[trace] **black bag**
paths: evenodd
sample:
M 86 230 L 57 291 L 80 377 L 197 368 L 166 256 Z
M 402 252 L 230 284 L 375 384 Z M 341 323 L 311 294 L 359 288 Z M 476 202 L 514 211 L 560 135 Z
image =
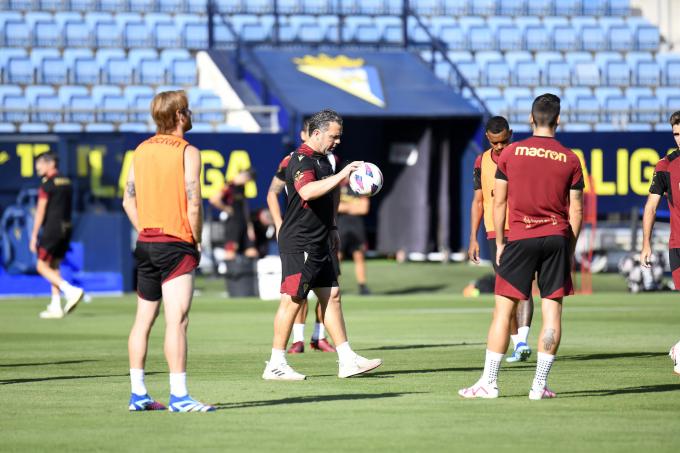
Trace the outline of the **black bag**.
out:
M 257 259 L 246 257 L 238 254 L 235 259 L 226 261 L 227 268 L 226 277 L 226 289 L 229 297 L 258 297 L 257 267 Z

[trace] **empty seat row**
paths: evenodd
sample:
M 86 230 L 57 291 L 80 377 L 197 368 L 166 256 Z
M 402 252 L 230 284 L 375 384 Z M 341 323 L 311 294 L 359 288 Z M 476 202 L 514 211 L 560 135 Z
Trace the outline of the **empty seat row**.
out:
M 8 122 L 0 122 L 0 133 L 45 133 L 49 132 L 60 133 L 108 133 L 116 131 L 123 132 L 152 134 L 156 130 L 155 125 L 149 123 L 139 122 L 127 122 L 118 124 L 110 123 L 101 123 L 97 122 L 84 124 L 76 122 L 60 122 L 54 123 L 36 122 L 20 123 L 17 127 L 14 123 Z M 211 123 L 194 122 L 190 133 L 216 133 L 243 132 L 243 128 L 226 123 L 215 124 Z
M 526 15 L 544 16 L 557 15 L 627 16 L 630 11 L 629 0 L 476 0 L 472 2 L 467 0 L 409 0 L 410 8 L 417 14 L 425 16 L 448 15 L 458 16 L 467 14 L 484 16 L 505 15 L 509 16 Z M 207 11 L 207 0 L 4 0 L 8 9 L 22 11 L 40 10 L 107 11 L 135 11 L 186 12 L 203 13 Z M 283 14 L 327 14 L 331 13 L 385 15 L 397 15 L 403 12 L 403 0 L 277 0 L 277 11 Z M 214 5 L 217 11 L 224 14 L 240 13 L 272 14 L 275 9 L 275 0 L 215 0 Z

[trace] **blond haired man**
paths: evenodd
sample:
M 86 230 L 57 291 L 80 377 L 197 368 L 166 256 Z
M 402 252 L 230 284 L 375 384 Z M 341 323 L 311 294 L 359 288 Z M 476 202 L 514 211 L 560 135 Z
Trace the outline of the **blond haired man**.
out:
M 149 396 L 144 383 L 144 367 L 150 330 L 159 312 L 160 300 L 163 300 L 166 325 L 164 350 L 170 373 L 170 394 L 168 411 L 177 412 L 203 412 L 214 411 L 215 407 L 198 402 L 189 396 L 186 384 L 186 368 L 188 315 L 192 301 L 194 273 L 200 258 L 200 243 L 202 228 L 202 203 L 200 189 L 201 158 L 199 150 L 184 139 L 184 134 L 193 127 L 186 93 L 182 91 L 167 91 L 154 96 L 151 106 L 151 114 L 157 126 L 157 134 L 141 143 L 136 149 L 124 196 L 123 206 L 133 226 L 139 234 L 135 254 L 138 264 L 138 301 L 136 318 L 129 337 L 129 355 L 132 392 L 129 407 L 129 411 L 161 410 L 166 408 Z

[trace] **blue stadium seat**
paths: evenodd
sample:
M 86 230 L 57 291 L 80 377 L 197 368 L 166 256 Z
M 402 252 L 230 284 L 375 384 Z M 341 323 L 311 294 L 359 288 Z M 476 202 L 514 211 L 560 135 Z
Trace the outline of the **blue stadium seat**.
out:
M 377 26 L 373 24 L 364 24 L 357 26 L 354 37 L 355 41 L 362 43 L 373 43 L 381 41 L 381 35 L 379 30 Z
M 31 11 L 35 9 L 36 5 L 34 0 L 9 0 L 9 9 L 17 11 Z
M 513 51 L 522 49 L 523 36 L 521 30 L 515 26 L 502 26 L 498 28 L 496 35 L 497 43 L 497 48 L 503 51 Z
M 215 126 L 215 132 L 220 133 L 240 133 L 245 132 L 242 127 L 239 126 L 226 123 L 220 123 Z
M 95 27 L 95 41 L 96 47 L 106 47 L 119 48 L 123 47 L 123 35 L 120 30 L 118 25 L 115 22 L 112 21 L 108 22 L 100 22 Z
M 576 122 L 591 123 L 598 122 L 600 117 L 600 102 L 593 96 L 580 96 L 576 98 L 572 111 L 572 117 Z
M 630 85 L 631 72 L 628 63 L 622 60 L 616 61 L 608 61 L 605 65 L 603 71 L 603 80 L 607 85 L 614 86 L 622 86 L 622 87 Z
M 179 48 L 175 48 L 171 49 L 166 49 L 161 51 L 159 56 L 163 63 L 166 67 L 170 67 L 173 61 L 176 60 L 191 59 L 192 57 L 189 51 L 185 49 Z
M 609 123 L 595 123 L 592 130 L 596 132 L 615 132 L 623 130 L 623 125 L 619 123 L 615 124 L 616 123 L 607 122 Z
M 479 67 L 484 71 L 486 71 L 486 65 L 491 62 L 504 62 L 504 58 L 502 53 L 494 50 L 495 51 L 484 51 L 475 53 L 474 59 Z
M 132 106 L 138 97 L 142 96 L 149 99 L 153 98 L 154 92 L 151 87 L 144 85 L 129 85 L 124 88 L 123 94 L 126 98 L 131 106 Z
M 468 0 L 442 0 L 442 7 L 444 15 L 455 16 L 463 16 L 468 14 Z
M 122 91 L 119 86 L 109 85 L 98 85 L 93 87 L 92 88 L 92 98 L 95 103 L 99 108 L 103 103 L 104 97 L 109 96 L 118 96 L 122 95 Z
M 105 22 L 115 22 L 113 14 L 108 12 L 95 11 L 91 11 L 84 14 L 84 20 L 92 30 L 96 29 L 97 24 Z M 80 20 L 78 19 L 72 19 L 75 20 Z
M 568 63 L 560 61 L 549 61 L 545 69 L 544 76 L 544 84 L 553 85 L 564 87 L 569 85 L 571 80 L 571 67 Z
M 63 105 L 70 106 L 72 98 L 76 96 L 89 96 L 87 88 L 83 86 L 65 85 L 61 85 L 58 90 L 58 95 Z
M 552 41 L 549 31 L 542 25 L 532 25 L 527 27 L 524 32 L 524 48 L 529 51 L 544 51 L 552 48 L 551 40 Z
M 21 87 L 17 85 L 0 85 L 0 105 L 5 96 L 18 96 L 22 95 L 23 91 Z
M 103 83 L 125 85 L 133 83 L 133 69 L 127 58 L 110 58 L 103 67 L 102 79 Z
M 653 130 L 653 128 L 651 124 L 647 123 L 628 123 L 626 126 L 626 130 L 630 132 L 649 132 Z
M 5 95 L 2 100 L 2 105 L 5 110 L 3 121 L 10 122 L 17 122 L 22 123 L 30 121 L 29 113 L 30 107 L 29 101 L 22 95 Z
M 456 25 L 448 26 L 448 25 L 442 27 L 439 34 L 439 38 L 444 42 L 449 50 L 462 50 L 466 48 L 466 35 L 460 27 Z
M 419 15 L 424 16 L 435 16 L 440 14 L 443 12 L 440 4 L 438 0 L 419 0 L 417 1 L 412 1 L 411 4 L 412 9 Z
M 207 10 L 207 0 L 186 0 L 186 6 L 185 8 L 188 13 L 204 14 Z M 219 6 L 218 7 L 219 12 Z
M 573 66 L 579 63 L 588 63 L 593 61 L 593 54 L 589 52 L 580 51 L 578 52 L 571 52 L 565 53 L 565 59 L 569 64 Z
M 568 122 L 561 127 L 564 132 L 590 132 L 594 129 L 590 123 Z
M 42 122 L 61 122 L 63 119 L 63 115 L 62 110 L 63 106 L 58 96 L 53 94 L 51 95 L 39 95 L 33 105 L 39 110 L 33 116 L 32 120 Z
M 87 24 L 83 21 L 67 21 L 64 26 L 64 34 L 66 47 L 92 47 L 93 43 L 91 31 Z
M 662 84 L 669 86 L 680 86 L 680 58 L 675 59 L 670 59 L 666 61 L 662 67 Z
M 31 50 L 30 57 L 34 65 L 37 69 L 40 66 L 44 58 L 50 57 L 51 58 L 61 58 L 61 53 L 58 48 L 52 47 L 35 47 Z
M 310 14 L 326 14 L 332 12 L 332 2 L 328 0 L 300 0 L 302 9 L 305 13 Z
M 621 25 L 619 26 L 614 26 L 609 29 L 609 48 L 612 50 L 625 52 L 631 50 L 634 46 L 634 37 L 632 29 L 626 25 Z
M 32 84 L 35 80 L 35 73 L 33 63 L 29 57 L 10 57 L 7 62 L 7 71 L 5 79 L 7 83 L 24 84 Z
M 505 60 L 511 68 L 514 68 L 517 63 L 521 61 L 528 61 L 533 62 L 533 57 L 531 53 L 527 51 L 510 51 L 504 53 Z
M 620 16 L 624 17 L 629 15 L 630 11 L 630 0 L 609 0 L 609 14 L 613 16 Z
M 585 51 L 595 52 L 605 50 L 607 47 L 607 42 L 604 30 L 599 26 L 584 26 L 581 30 L 580 34 L 581 38 L 581 48 Z
M 514 122 L 526 122 L 530 114 L 531 110 L 531 106 L 533 102 L 533 97 L 529 96 L 520 96 L 522 97 L 517 97 L 512 105 L 513 107 L 513 111 L 510 115 L 510 120 Z
M 179 31 L 173 22 L 158 22 L 153 29 L 153 37 L 154 41 L 152 44 L 159 48 L 172 48 L 181 47 L 182 41 Z
M 204 49 L 208 47 L 208 33 L 206 23 L 196 22 L 194 23 L 186 23 L 182 31 L 184 46 L 190 49 Z
M 49 125 L 45 123 L 31 122 L 29 123 L 24 123 L 20 124 L 18 132 L 26 134 L 45 133 L 49 132 Z
M 90 58 L 94 56 L 92 50 L 83 48 L 66 48 L 63 53 L 63 58 L 67 67 L 72 68 L 77 58 L 85 58 L 90 57 Z
M 103 48 L 96 51 L 95 57 L 100 67 L 105 68 L 108 63 L 110 59 L 116 59 L 118 60 L 123 59 L 127 60 L 126 52 L 122 49 L 114 48 Z
M 530 60 L 518 61 L 515 65 L 514 76 L 514 85 L 519 86 L 537 86 L 540 82 L 541 70 L 537 64 Z
M 69 4 L 69 9 L 73 11 L 88 12 L 96 10 L 98 1 L 96 0 L 67 0 Z
M 443 61 L 435 63 L 434 70 L 436 76 L 443 81 L 448 83 L 450 77 L 451 71 L 451 65 Z
M 103 97 L 101 104 L 101 108 L 99 117 L 99 121 L 106 122 L 127 122 L 127 113 L 129 106 L 127 100 L 122 95 L 107 95 Z
M 579 49 L 579 36 L 575 28 L 566 24 L 565 26 L 557 26 L 554 28 L 552 37 L 553 43 L 553 47 L 555 50 L 567 52 Z
M 510 85 L 510 81 L 511 75 L 509 66 L 503 61 L 487 62 L 485 73 L 486 76 L 484 81 L 487 86 L 491 86 L 504 87 Z
M 24 91 L 24 95 L 30 104 L 35 104 L 37 100 L 38 96 L 44 95 L 48 96 L 51 95 L 55 95 L 55 91 L 52 86 L 44 85 L 28 85 Z
M 662 104 L 655 96 L 639 96 L 634 105 L 634 111 L 632 120 L 638 122 L 642 122 L 655 123 L 662 120 L 660 113 L 662 110 Z
M 193 125 L 192 129 L 190 133 L 210 133 L 214 132 L 214 128 L 211 123 L 201 122 L 194 122 Z
M 658 64 L 654 61 L 640 61 L 637 65 L 633 72 L 633 83 L 643 86 L 656 86 L 661 84 L 661 72 Z
M 175 59 L 170 66 L 169 77 L 169 82 L 174 84 L 191 85 L 197 85 L 197 69 L 195 60 L 190 58 L 185 59 Z
M 547 51 L 543 52 L 537 52 L 535 55 L 535 61 L 539 66 L 539 67 L 543 68 L 547 67 L 548 62 L 553 61 L 563 61 L 564 59 L 562 53 L 553 51 Z
M 195 115 L 197 122 L 225 122 L 225 115 L 222 110 L 223 108 L 221 99 L 213 94 L 199 96 L 198 101 L 193 104 L 199 112 Z M 206 111 L 199 111 L 203 109 L 209 109 Z
M 493 34 L 490 28 L 484 24 L 480 26 L 473 26 L 469 28 L 468 35 L 468 43 L 470 50 L 477 51 L 490 50 L 495 48 L 495 42 Z
M 521 16 L 525 14 L 524 0 L 499 0 L 498 11 L 499 14 L 507 16 Z
M 139 122 L 124 122 L 119 125 L 118 130 L 121 132 L 142 133 L 146 133 L 151 132 L 149 125 L 147 123 Z
M 150 106 L 153 98 L 153 94 L 138 94 L 130 103 L 129 101 L 130 106 L 134 111 L 134 115 L 131 115 L 131 120 L 133 119 L 138 122 L 146 122 L 151 120 L 150 111 Z
M 592 62 L 579 62 L 574 65 L 573 72 L 572 83 L 577 86 L 600 86 L 600 73 L 596 64 Z
M 54 19 L 57 23 L 62 29 L 68 21 L 73 21 L 77 22 L 82 20 L 83 16 L 81 13 L 73 11 L 62 11 L 54 13 Z
M 463 76 L 472 86 L 476 86 L 480 85 L 480 69 L 475 62 L 462 62 L 456 65 Z
M 645 61 L 654 61 L 654 57 L 651 52 L 643 51 L 635 51 L 633 52 L 627 52 L 625 58 L 631 68 L 636 68 L 640 62 Z
M 252 43 L 265 42 L 269 37 L 269 32 L 262 24 L 256 23 L 248 23 L 243 26 L 241 30 L 240 36 L 243 41 Z M 285 24 L 280 27 L 279 33 L 279 39 L 282 41 L 289 42 L 294 40 L 295 34 L 295 29 L 289 25 Z
M 387 25 L 383 30 L 382 41 L 386 43 L 395 44 L 403 44 L 403 34 L 401 26 Z
M 338 12 L 345 14 L 351 14 L 357 12 L 357 6 L 355 0 L 338 0 L 337 4 Z
M 160 57 L 156 49 L 150 48 L 132 49 L 128 54 L 128 58 L 133 69 L 137 69 L 142 59 L 155 59 Z
M 608 0 L 584 0 L 582 6 L 582 14 L 586 16 L 605 16 L 608 11 Z
M 473 2 L 471 2 L 471 14 L 475 15 L 484 16 L 491 16 L 495 15 L 496 11 L 496 0 L 476 0 Z
M 224 45 L 236 42 L 236 38 L 232 31 L 224 24 L 217 24 L 215 28 L 214 35 L 215 43 L 219 45 Z
M 137 71 L 137 78 L 136 82 L 140 84 L 162 84 L 166 83 L 166 68 L 159 59 L 144 58 L 140 62 Z
M 78 133 L 82 132 L 82 126 L 78 123 L 55 123 L 52 127 L 52 131 L 56 133 Z
M 543 86 L 538 86 L 533 89 L 532 93 L 533 99 L 543 94 L 549 93 L 557 96 L 563 99 L 563 93 L 560 87 L 553 86 L 549 86 L 541 85 Z
M 99 0 L 99 10 L 103 11 L 118 12 L 122 12 L 127 10 L 127 0 Z
M 33 38 L 33 42 L 35 46 L 46 46 L 61 47 L 62 43 L 62 31 L 55 21 L 39 21 L 34 25 Z
M 555 15 L 560 16 L 576 16 L 582 14 L 582 9 L 581 0 L 555 0 L 554 7 Z
M 129 0 L 129 11 L 134 12 L 138 12 L 143 13 L 152 12 L 157 10 L 156 0 Z
M 83 84 L 88 85 L 100 83 L 100 67 L 96 60 L 92 57 L 79 57 L 81 58 L 76 58 L 72 67 L 71 78 L 71 82 L 75 84 Z
M 137 22 L 130 22 L 126 23 L 123 29 L 124 35 L 124 43 L 126 48 L 135 48 L 148 47 L 153 44 L 151 39 L 152 37 L 148 27 L 144 22 L 141 21 Z
M 467 51 L 447 51 L 447 56 L 452 62 L 456 64 L 462 62 L 475 62 L 474 58 L 471 52 Z
M 11 47 L 31 47 L 31 33 L 30 26 L 22 20 L 7 20 L 4 25 L 4 45 Z
M 158 11 L 165 13 L 179 13 L 184 11 L 184 0 L 158 0 Z
M 89 122 L 85 124 L 84 132 L 89 133 L 107 133 L 114 132 L 115 128 L 113 124 L 107 123 L 91 123 Z
M 659 48 L 660 40 L 660 35 L 659 30 L 657 27 L 650 25 L 641 25 L 643 26 L 638 26 L 636 31 L 635 36 L 637 43 L 637 49 L 643 51 L 655 51 Z
M 37 67 L 38 69 L 37 77 L 39 82 L 42 83 L 60 85 L 68 83 L 68 68 L 62 57 L 45 57 Z
M 554 14 L 554 4 L 553 0 L 531 0 L 526 3 L 527 11 L 527 16 L 549 16 Z

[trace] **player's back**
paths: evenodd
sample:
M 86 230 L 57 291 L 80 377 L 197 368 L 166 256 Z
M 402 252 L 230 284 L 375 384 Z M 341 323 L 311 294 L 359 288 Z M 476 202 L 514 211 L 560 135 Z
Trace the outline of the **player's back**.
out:
M 156 135 L 141 143 L 136 149 L 134 159 L 135 187 L 140 228 L 145 229 L 161 229 L 165 234 L 179 238 L 187 242 L 194 242 L 187 216 L 187 202 L 184 179 L 184 151 L 188 143 L 184 139 L 169 135 Z
M 569 201 L 569 191 L 573 188 L 582 187 L 583 183 L 581 165 L 577 156 L 553 137 L 533 136 L 510 145 L 503 151 L 498 163 L 498 176 L 508 181 L 508 203 L 510 222 L 509 240 L 513 240 L 552 235 L 568 235 L 569 227 L 568 219 Z

